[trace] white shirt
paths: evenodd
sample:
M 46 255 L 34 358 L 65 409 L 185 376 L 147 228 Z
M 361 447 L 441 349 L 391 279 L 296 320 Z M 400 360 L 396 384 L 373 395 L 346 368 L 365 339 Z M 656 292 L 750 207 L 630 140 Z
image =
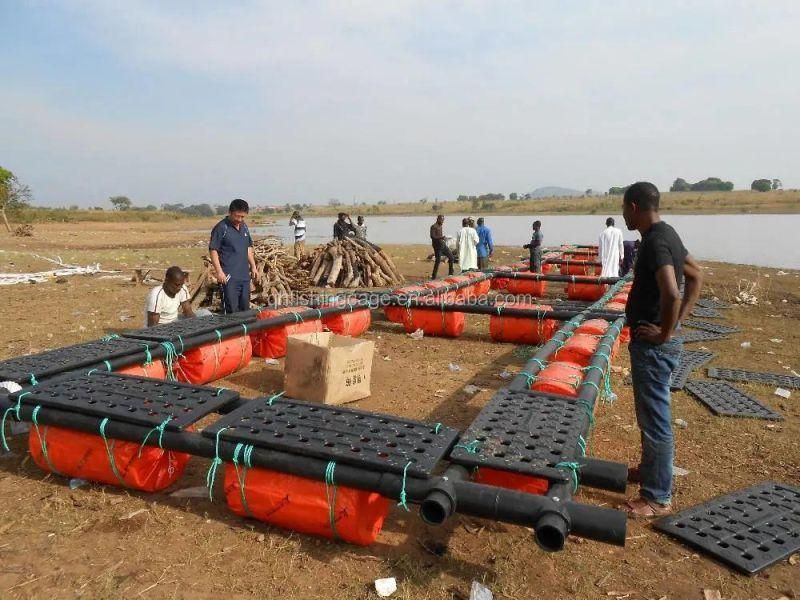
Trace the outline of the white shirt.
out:
M 602 265 L 601 277 L 619 277 L 619 265 L 621 260 L 624 255 L 623 244 L 623 235 L 621 230 L 613 226 L 608 226 L 600 235 L 598 247 L 598 258 Z
M 293 218 L 289 221 L 290 226 L 294 227 L 294 236 L 295 242 L 305 241 L 306 233 L 306 224 L 303 218 L 299 219 Z
M 190 299 L 188 288 L 184 285 L 174 297 L 170 297 L 164 290 L 162 285 L 151 289 L 148 295 L 145 307 L 145 327 L 147 327 L 147 313 L 150 312 L 160 314 L 159 324 L 171 323 L 177 320 L 181 304 Z
M 479 242 L 479 237 L 476 230 L 471 227 L 467 226 L 458 231 L 457 240 L 459 259 L 459 264 L 462 271 L 478 268 L 477 251 L 477 246 Z

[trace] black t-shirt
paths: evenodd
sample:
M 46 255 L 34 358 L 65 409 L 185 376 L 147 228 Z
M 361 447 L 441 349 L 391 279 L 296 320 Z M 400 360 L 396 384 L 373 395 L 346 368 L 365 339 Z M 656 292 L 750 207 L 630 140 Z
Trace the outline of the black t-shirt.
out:
M 634 328 L 640 320 L 656 324 L 660 324 L 660 295 L 655 272 L 664 265 L 674 265 L 677 287 L 681 287 L 683 279 L 684 263 L 688 253 L 679 236 L 671 226 L 661 221 L 656 223 L 642 236 L 642 241 L 636 259 L 633 284 L 626 307 L 627 324 Z

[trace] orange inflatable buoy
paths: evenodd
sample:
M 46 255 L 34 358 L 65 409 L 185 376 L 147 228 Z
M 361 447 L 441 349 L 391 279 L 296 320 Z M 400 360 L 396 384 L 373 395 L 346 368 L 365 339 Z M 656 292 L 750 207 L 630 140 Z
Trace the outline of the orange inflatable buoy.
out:
M 488 278 L 476 283 L 473 287 L 474 289 L 474 295 L 478 297 L 486 295 L 489 291 L 491 287 L 491 280 L 492 279 Z M 471 271 L 465 274 L 465 276 L 471 279 L 477 279 L 481 277 L 484 277 L 484 273 L 474 271 Z
M 510 278 L 507 282 L 505 288 L 504 288 L 507 293 L 517 295 L 527 295 L 537 297 L 545 296 L 547 283 L 546 281 L 539 281 Z
M 188 454 L 169 451 L 153 446 L 144 446 L 139 443 L 110 439 L 106 441 L 101 436 L 59 427 L 41 425 L 32 427 L 29 434 L 29 451 L 34 461 L 41 469 L 68 477 L 79 478 L 94 482 L 125 487 L 147 492 L 160 491 L 175 483 L 182 475 L 189 458 Z M 113 464 L 109 457 L 109 452 L 113 458 Z
M 384 309 L 384 314 L 389 321 L 397 323 L 403 323 L 406 314 L 408 310 L 406 307 L 400 306 L 386 306 Z M 393 292 L 394 295 L 405 296 L 405 299 L 414 300 L 415 295 L 421 292 L 427 292 L 428 289 L 421 286 L 407 286 L 398 289 Z
M 476 470 L 472 480 L 477 483 L 514 490 L 537 495 L 545 495 L 549 488 L 549 480 L 522 474 L 488 468 L 481 467 Z
M 458 337 L 463 333 L 465 326 L 465 317 L 464 313 L 456 312 L 446 312 L 439 310 L 415 309 L 412 308 L 404 313 L 403 320 L 403 325 L 406 332 L 413 333 L 418 329 L 422 329 L 425 335 L 437 337 Z
M 443 292 L 439 291 L 432 294 L 436 301 L 442 302 L 440 301 L 451 302 L 456 300 L 456 291 Z M 450 284 L 443 280 L 432 280 L 423 284 L 423 287 L 428 289 L 439 290 L 448 287 Z
M 167 377 L 166 368 L 162 360 L 157 360 L 150 363 L 146 363 L 141 365 L 134 365 L 123 368 L 116 371 L 118 374 L 145 377 L 154 379 L 165 380 Z
M 259 331 L 251 334 L 254 355 L 263 358 L 279 358 L 285 356 L 286 352 L 287 337 L 290 335 L 323 332 L 323 323 L 318 319 L 301 320 L 298 318 L 296 322 L 271 329 Z M 286 307 L 278 309 L 269 309 L 259 312 L 257 316 L 258 320 L 268 319 L 289 313 L 296 313 L 305 309 L 301 307 Z
M 364 308 L 323 317 L 322 325 L 330 331 L 338 335 L 357 337 L 369 329 L 371 322 L 371 311 L 365 308 Z
M 475 295 L 474 285 L 464 285 L 464 286 L 455 291 L 455 297 L 456 301 L 471 300 Z M 444 282 L 451 285 L 464 284 L 469 283 L 470 278 L 465 275 L 455 275 L 444 279 Z
M 556 361 L 549 364 L 537 374 L 530 385 L 530 389 L 542 392 L 558 394 L 566 396 L 577 397 L 579 392 L 579 388 L 583 379 L 583 373 L 582 368 L 578 365 L 573 363 Z
M 567 297 L 572 300 L 581 300 L 594 301 L 599 299 L 607 292 L 606 288 L 607 286 L 599 284 L 575 283 L 569 283 L 566 288 Z
M 496 306 L 500 308 L 500 315 L 494 314 L 490 316 L 490 338 L 496 342 L 509 342 L 518 344 L 539 345 L 550 339 L 559 326 L 559 322 L 551 319 L 541 319 L 522 317 L 502 316 L 502 307 L 538 310 L 552 310 L 552 306 L 541 304 L 496 302 Z
M 353 489 L 262 468 L 249 468 L 228 464 L 225 469 L 224 490 L 227 504 L 230 510 L 239 516 L 251 517 L 278 527 L 302 533 L 343 540 L 358 545 L 367 545 L 374 542 L 381 530 L 390 505 L 390 500 L 374 492 Z
M 571 336 L 554 354 L 554 358 L 560 361 L 571 363 L 584 367 L 589 365 L 595 352 L 596 352 L 600 339 L 592 335 L 578 333 Z
M 250 337 L 246 335 L 241 335 L 236 337 L 206 344 L 186 351 L 180 355 L 174 368 L 176 379 L 181 382 L 202 385 L 225 377 L 248 365 L 252 357 L 253 349 Z
M 598 267 L 594 265 L 576 264 L 570 263 L 562 263 L 560 266 L 560 273 L 563 275 L 568 275 L 591 276 L 598 275 L 600 272 Z
M 575 334 L 586 334 L 600 336 L 604 335 L 607 331 L 609 327 L 609 322 L 604 319 L 590 319 L 582 322 L 574 331 Z

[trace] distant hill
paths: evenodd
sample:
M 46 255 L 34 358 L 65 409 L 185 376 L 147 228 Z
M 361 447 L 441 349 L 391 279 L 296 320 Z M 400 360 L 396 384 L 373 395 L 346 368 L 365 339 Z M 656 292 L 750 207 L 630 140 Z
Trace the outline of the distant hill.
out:
M 571 189 L 557 186 L 547 186 L 538 188 L 531 192 L 531 197 L 534 198 L 559 197 L 568 197 L 583 196 L 584 192 L 580 190 Z

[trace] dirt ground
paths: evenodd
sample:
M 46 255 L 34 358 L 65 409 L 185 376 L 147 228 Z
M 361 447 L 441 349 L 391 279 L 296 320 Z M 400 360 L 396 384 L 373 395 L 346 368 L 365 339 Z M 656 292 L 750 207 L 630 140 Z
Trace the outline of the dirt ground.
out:
M 455 516 L 441 528 L 428 527 L 413 513 L 392 509 L 376 544 L 362 548 L 296 534 L 231 515 L 220 500 L 212 504 L 205 498 L 177 499 L 168 494 L 176 489 L 204 485 L 209 461 L 193 458 L 182 481 L 166 493 L 148 495 L 106 486 L 87 486 L 71 491 L 64 479 L 41 472 L 26 455 L 26 435 L 12 438 L 12 454 L 0 454 L 0 597 L 181 598 L 376 598 L 374 579 L 395 576 L 399 587 L 393 598 L 412 600 L 468 597 L 472 580 L 483 582 L 499 598 L 613 598 L 650 599 L 703 598 L 703 590 L 718 590 L 725 599 L 800 597 L 800 561 L 784 561 L 753 577 L 744 577 L 637 522 L 630 523 L 625 549 L 572 538 L 562 552 L 550 555 L 539 550 L 526 528 Z M 38 225 L 34 239 L 0 238 L 0 272 L 43 270 L 52 266 L 30 253 L 83 265 L 98 263 L 111 273 L 66 278 L 60 282 L 0 287 L 4 325 L 0 333 L 2 359 L 97 338 L 110 332 L 140 327 L 146 287 L 127 282 L 133 267 L 146 266 L 161 270 L 174 263 L 199 270 L 206 237 L 200 233 L 175 230 L 181 223 Z M 376 322 L 367 336 L 377 344 L 371 397 L 353 406 L 465 428 L 493 394 L 488 390 L 469 397 L 462 389 L 470 383 L 493 391 L 504 384 L 497 373 L 522 369 L 526 357 L 512 346 L 489 341 L 487 318 L 468 316 L 467 332 L 457 341 L 431 338 L 412 340 L 396 324 Z M 676 429 L 676 464 L 690 473 L 676 479 L 675 502 L 679 509 L 758 482 L 774 480 L 797 485 L 800 481 L 800 391 L 787 400 L 773 395 L 773 388 L 748 384 L 747 390 L 786 417 L 781 423 L 716 417 L 683 392 L 674 394 L 674 417 L 687 421 L 686 429 Z M 723 322 L 739 326 L 742 332 L 705 346 L 718 355 L 711 364 L 783 373 L 800 372 L 800 273 L 708 262 L 705 295 L 732 302 L 741 279 L 757 283 L 758 306 L 733 306 Z M 588 450 L 589 455 L 636 464 L 639 445 L 630 389 L 616 372 L 611 380 L 619 400 L 600 406 Z M 218 383 L 252 397 L 281 389 L 282 369 L 255 358 L 248 368 Z M 430 274 L 424 246 L 386 247 L 411 281 Z M 625 496 L 581 489 L 579 501 L 615 507 Z M 512 262 L 517 250 L 498 249 L 497 263 Z M 628 358 L 623 349 L 615 364 L 625 368 Z M 447 366 L 452 361 L 463 369 L 453 374 Z

